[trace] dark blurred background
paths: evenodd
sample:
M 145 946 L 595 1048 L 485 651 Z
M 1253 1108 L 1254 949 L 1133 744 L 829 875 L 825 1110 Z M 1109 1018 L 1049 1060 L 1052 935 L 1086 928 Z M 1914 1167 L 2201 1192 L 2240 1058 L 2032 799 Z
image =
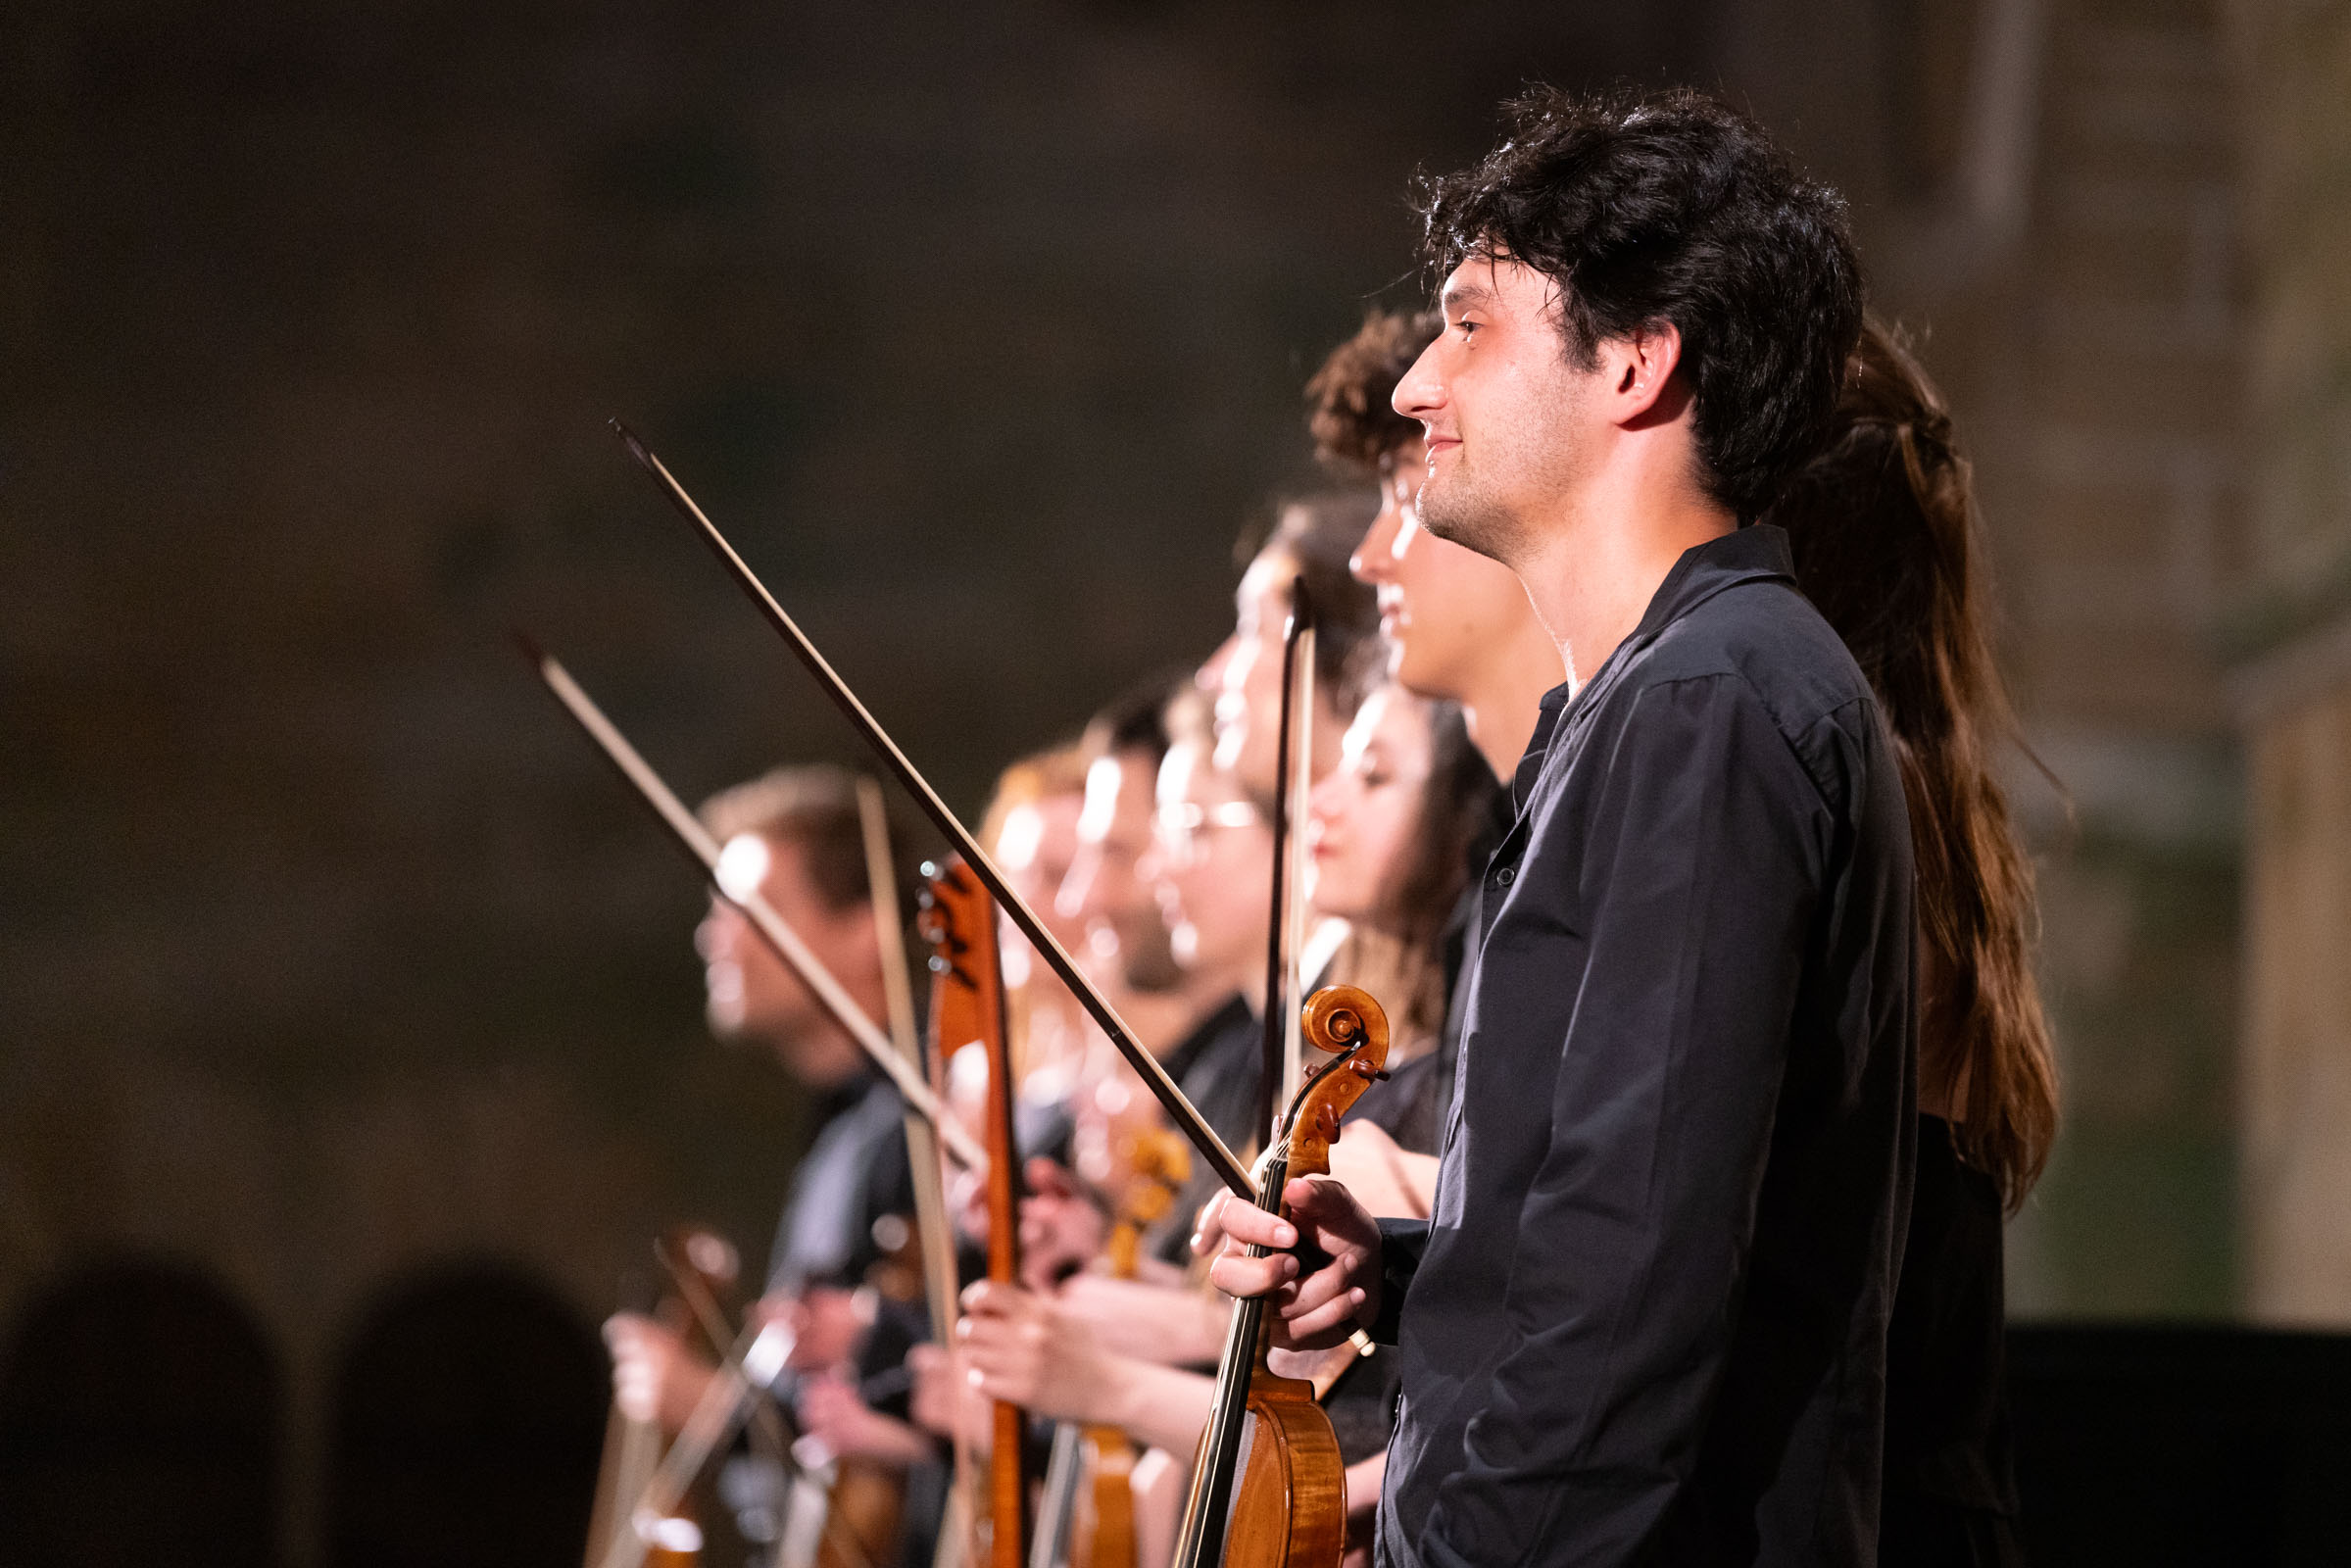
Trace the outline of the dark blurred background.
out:
M 1233 537 L 1308 469 L 1298 383 L 1370 304 L 1412 301 L 1410 176 L 1474 158 L 1521 82 L 1693 81 L 1734 95 L 1853 200 L 1881 309 L 1917 331 L 1978 459 L 2014 678 L 2033 745 L 2071 794 L 2014 770 L 2044 861 L 2046 976 L 2062 1031 L 2069 1120 L 2053 1172 L 2011 1236 L 2012 1304 L 2023 1321 L 2351 1322 L 2351 11 L 2302 0 L 1685 0 L 1685 4 L 979 3 L 839 7 L 18 0 L 0 60 L 0 1514 L 133 1550 L 152 1519 L 73 1514 L 88 1477 L 139 1478 L 153 1514 L 209 1520 L 187 1561 L 542 1561 L 521 1538 L 399 1545 L 458 1433 L 559 1523 L 603 1420 L 598 1321 L 671 1220 L 710 1220 L 759 1258 L 798 1145 L 801 1105 L 772 1063 L 712 1046 L 700 1027 L 696 883 L 537 690 L 504 639 L 518 624 L 550 641 L 681 790 L 696 796 L 782 759 L 860 756 L 848 734 L 604 432 L 617 413 L 661 451 L 954 801 L 974 808 L 1004 761 L 1067 734 L 1130 677 L 1203 653 L 1228 625 Z M 2048 1377 L 2113 1380 L 2053 1326 Z M 2182 1341 L 2119 1343 L 2161 1367 Z

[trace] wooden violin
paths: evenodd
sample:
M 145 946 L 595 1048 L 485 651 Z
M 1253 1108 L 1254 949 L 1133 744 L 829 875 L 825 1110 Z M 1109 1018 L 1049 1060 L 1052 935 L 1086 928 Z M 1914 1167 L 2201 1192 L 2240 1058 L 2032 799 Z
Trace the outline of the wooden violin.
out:
M 1309 1382 L 1277 1375 L 1270 1370 L 1265 1299 L 1237 1300 L 1220 1367 L 1215 1401 L 1198 1457 L 1174 1562 L 1177 1568 L 1213 1568 L 1225 1562 L 1244 1568 L 1338 1568 L 1347 1534 L 1345 1471 L 1334 1431 Z M 1329 1173 L 1329 1145 L 1339 1137 L 1341 1117 L 1383 1071 L 1389 1045 L 1389 1023 L 1377 1001 L 1354 987 L 1333 986 L 1314 993 L 1300 1012 L 1301 1036 L 1319 1051 L 1340 1053 L 1303 1085 L 1287 1109 L 1278 1136 L 1259 1162 L 1258 1205 L 1280 1213 L 1283 1189 L 1293 1177 Z
M 1012 1081 L 996 902 L 964 863 L 953 858 L 924 868 L 929 879 L 921 931 L 932 950 L 934 1041 L 941 1062 L 975 1041 L 985 1050 L 988 1071 L 983 1142 L 987 1158 L 988 1278 L 1007 1286 L 1019 1284 L 1019 1161 L 1014 1133 Z M 971 1560 L 988 1568 L 1023 1568 L 1029 1507 L 1025 1411 L 1015 1404 L 995 1400 L 986 1510 L 975 1511 L 978 1539 Z
M 623 1550 L 643 1549 L 646 1563 L 671 1568 L 698 1560 L 708 1525 L 718 1513 L 709 1475 L 698 1475 L 692 1489 L 648 1531 L 632 1517 L 632 1508 L 659 1467 L 665 1446 L 657 1422 L 629 1420 L 615 1400 L 611 1411 L 588 1537 L 586 1562 L 594 1568 L 620 1543 Z M 679 1226 L 657 1238 L 654 1251 L 668 1281 L 651 1314 L 696 1356 L 713 1360 L 726 1352 L 738 1311 L 739 1253 L 722 1236 L 701 1227 Z
M 1138 1274 L 1141 1235 L 1169 1212 L 1192 1171 L 1187 1149 L 1176 1135 L 1163 1128 L 1132 1130 L 1118 1140 L 1123 1178 L 1115 1199 L 1115 1220 L 1105 1254 L 1110 1277 L 1131 1280 Z M 1085 1432 L 1092 1510 L 1072 1544 L 1071 1568 L 1136 1568 L 1139 1558 L 1134 1489 L 1135 1445 L 1116 1428 L 1093 1427 Z
M 1056 1424 L 1028 1568 L 1136 1568 L 1140 1560 L 1136 1485 L 1137 1445 L 1118 1427 L 1065 1422 Z M 1100 1126 L 1081 1121 L 1079 1141 L 1096 1145 L 1092 1174 L 1108 1197 L 1113 1220 L 1104 1254 L 1108 1278 L 1130 1280 L 1138 1276 L 1142 1234 L 1168 1214 L 1191 1173 L 1189 1151 L 1179 1136 L 1158 1123 L 1119 1125 L 1136 1115 L 1150 1117 L 1150 1102 L 1121 1093 Z

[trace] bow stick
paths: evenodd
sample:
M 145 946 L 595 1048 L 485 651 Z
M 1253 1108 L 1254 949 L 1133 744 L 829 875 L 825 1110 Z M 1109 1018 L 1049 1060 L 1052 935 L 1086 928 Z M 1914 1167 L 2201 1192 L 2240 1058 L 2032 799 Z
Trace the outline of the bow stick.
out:
M 881 955 L 892 1039 L 903 1058 L 919 1065 L 921 1059 L 903 919 L 881 784 L 870 776 L 858 776 L 857 790 L 872 906 Z M 951 1350 L 956 1315 L 956 1255 L 937 1145 L 928 1124 L 909 1109 L 905 1120 L 916 1209 L 916 1228 L 934 1345 Z M 968 1544 L 957 1525 L 968 1504 L 968 1486 L 973 1464 L 972 1446 L 958 1421 L 953 1446 L 953 1476 L 948 1512 L 933 1558 L 933 1568 L 958 1568 Z
M 620 420 L 611 423 L 630 454 L 710 547 L 748 597 L 785 640 L 842 712 L 865 738 L 1007 915 L 1060 978 L 1163 1106 L 1171 1119 L 1241 1200 L 1254 1202 L 1256 1194 L 1249 1173 L 1056 939 L 1010 886 L 982 847 L 664 466 Z
M 890 1078 L 905 1100 L 928 1120 L 956 1158 L 974 1171 L 984 1171 L 988 1163 L 984 1150 L 941 1102 L 919 1072 L 898 1051 L 755 887 L 729 887 L 720 872 L 721 847 L 555 659 L 524 638 L 521 645 L 544 683 L 691 856 L 702 864 L 716 895 L 741 911 L 879 1069 Z
M 768 1387 L 782 1371 L 796 1338 L 780 1319 L 745 1331 L 715 1371 L 685 1425 L 632 1509 L 630 1529 L 620 1532 L 603 1558 L 601 1568 L 632 1568 L 643 1561 L 650 1525 L 673 1511 L 710 1455 L 733 1437 L 751 1406 L 754 1392 Z
M 1288 989 L 1285 1004 L 1285 1068 L 1279 1105 L 1291 1102 L 1301 1087 L 1306 1073 L 1301 1025 L 1306 981 L 1307 910 L 1305 872 L 1309 858 L 1306 834 L 1314 779 L 1312 765 L 1316 682 L 1316 644 L 1318 633 L 1301 577 L 1294 581 L 1294 594 L 1307 623 L 1298 631 L 1295 737 L 1293 743 L 1294 769 L 1290 779 L 1291 879 Z
M 1293 771 L 1310 777 L 1310 735 L 1303 726 L 1312 695 L 1300 693 L 1299 666 L 1311 659 L 1314 635 L 1313 611 L 1302 581 L 1293 579 L 1291 612 L 1285 631 L 1276 754 L 1272 845 L 1271 906 L 1261 1049 L 1261 1073 L 1255 1119 L 1269 1145 L 1279 1137 L 1278 1112 L 1287 1105 L 1297 1055 L 1293 1046 L 1296 1015 L 1298 922 L 1293 916 L 1303 909 L 1291 840 L 1304 838 L 1295 818 L 1301 794 Z
M 895 869 L 881 786 L 871 777 L 858 776 L 857 790 L 871 903 L 884 980 L 891 1038 L 901 1059 L 919 1072 L 921 1060 Z M 926 1298 L 935 1343 L 947 1347 L 955 1321 L 956 1277 L 955 1245 L 937 1146 L 931 1124 L 909 1105 L 905 1117 Z

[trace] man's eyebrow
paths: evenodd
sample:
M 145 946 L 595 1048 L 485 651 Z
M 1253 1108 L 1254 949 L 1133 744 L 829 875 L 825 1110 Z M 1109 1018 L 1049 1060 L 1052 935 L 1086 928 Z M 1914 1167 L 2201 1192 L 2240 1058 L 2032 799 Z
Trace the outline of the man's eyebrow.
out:
M 1491 291 L 1473 283 L 1447 283 L 1441 297 L 1441 305 L 1446 311 L 1490 305 L 1495 296 Z

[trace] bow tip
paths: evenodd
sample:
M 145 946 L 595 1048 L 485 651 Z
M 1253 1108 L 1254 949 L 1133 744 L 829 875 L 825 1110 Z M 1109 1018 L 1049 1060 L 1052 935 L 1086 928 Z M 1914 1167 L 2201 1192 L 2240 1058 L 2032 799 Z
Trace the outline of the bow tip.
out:
M 608 426 L 620 440 L 633 458 L 641 463 L 649 463 L 651 459 L 650 451 L 639 437 L 617 416 L 608 419 Z

